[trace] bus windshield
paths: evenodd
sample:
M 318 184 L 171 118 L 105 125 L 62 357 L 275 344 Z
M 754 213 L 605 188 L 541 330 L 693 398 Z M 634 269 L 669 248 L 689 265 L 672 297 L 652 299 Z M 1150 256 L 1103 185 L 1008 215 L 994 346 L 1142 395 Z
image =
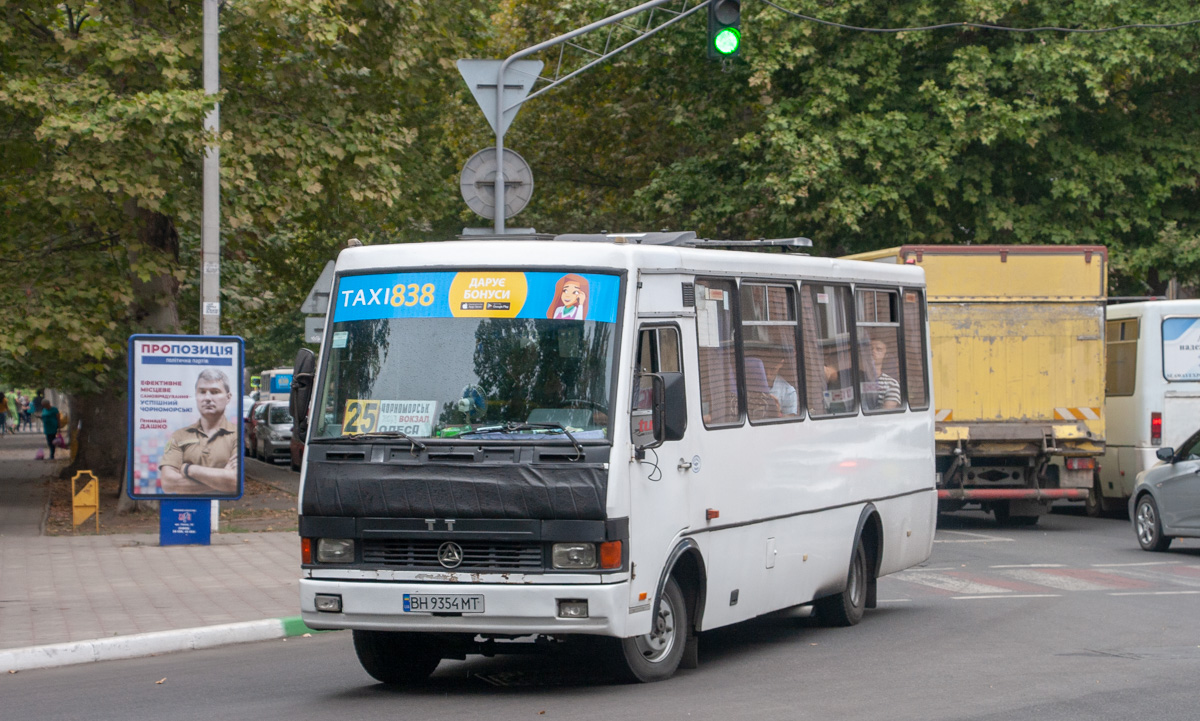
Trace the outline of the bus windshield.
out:
M 608 438 L 615 346 L 615 324 L 620 278 L 603 274 L 483 272 L 400 273 L 343 277 L 339 282 L 326 367 L 314 415 L 313 440 L 382 433 L 421 438 L 513 439 L 568 432 L 576 440 Z

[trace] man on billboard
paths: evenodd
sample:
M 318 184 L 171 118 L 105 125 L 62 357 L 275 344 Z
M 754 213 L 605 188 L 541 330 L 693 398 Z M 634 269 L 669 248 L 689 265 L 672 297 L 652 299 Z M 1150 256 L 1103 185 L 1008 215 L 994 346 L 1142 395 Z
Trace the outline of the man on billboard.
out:
M 170 437 L 159 465 L 163 493 L 206 495 L 237 493 L 239 453 L 237 428 L 224 416 L 227 406 L 233 396 L 228 376 L 220 370 L 206 369 L 200 373 L 195 386 L 196 402 L 200 417 L 195 423 L 175 431 Z

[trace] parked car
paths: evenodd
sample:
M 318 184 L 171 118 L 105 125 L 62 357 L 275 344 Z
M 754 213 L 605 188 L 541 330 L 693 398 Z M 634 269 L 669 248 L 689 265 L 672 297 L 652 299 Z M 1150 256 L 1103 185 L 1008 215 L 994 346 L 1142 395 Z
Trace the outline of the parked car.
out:
M 1158 464 L 1138 474 L 1129 503 L 1130 516 L 1141 548 L 1150 551 L 1166 551 L 1175 537 L 1200 537 L 1200 429 L 1185 440 L 1179 448 L 1163 447 L 1157 451 Z
M 245 456 L 250 457 L 257 457 L 256 434 L 256 429 L 257 425 L 262 419 L 263 414 L 265 411 L 266 402 L 255 402 L 251 408 L 244 421 L 243 441 L 245 449 Z
M 287 402 L 269 401 L 262 404 L 263 411 L 262 416 L 255 424 L 255 456 L 264 461 L 274 462 L 278 459 L 287 459 L 290 455 L 293 419 L 289 411 Z

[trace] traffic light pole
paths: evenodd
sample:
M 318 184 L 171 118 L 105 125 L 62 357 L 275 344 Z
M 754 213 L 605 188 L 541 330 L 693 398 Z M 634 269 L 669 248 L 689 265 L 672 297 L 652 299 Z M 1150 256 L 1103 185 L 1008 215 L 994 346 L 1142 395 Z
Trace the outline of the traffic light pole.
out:
M 707 6 L 713 0 L 703 0 L 689 10 L 685 0 L 683 10 L 659 26 L 645 31 L 638 30 L 639 36 L 611 51 L 607 50 L 594 60 L 554 81 L 510 106 L 505 108 L 504 99 L 505 75 L 511 63 L 564 43 L 598 29 L 619 22 L 639 13 L 661 7 L 680 0 L 651 0 L 637 6 L 517 52 L 505 59 L 499 66 L 496 83 L 496 174 L 494 186 L 494 231 L 496 235 L 504 235 L 505 229 L 504 135 L 506 130 L 503 120 L 505 112 L 565 82 L 575 76 L 625 50 Z

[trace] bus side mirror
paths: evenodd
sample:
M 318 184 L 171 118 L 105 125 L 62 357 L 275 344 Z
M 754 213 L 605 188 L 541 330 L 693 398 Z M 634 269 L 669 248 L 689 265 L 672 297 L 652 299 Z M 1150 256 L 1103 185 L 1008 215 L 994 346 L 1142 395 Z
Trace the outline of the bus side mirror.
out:
M 293 437 L 302 438 L 307 437 L 308 423 L 308 416 L 312 393 L 315 369 L 315 354 L 307 348 L 301 348 L 297 354 L 293 368 L 293 375 L 291 388 L 289 394 L 289 410 L 293 419 Z
M 676 372 L 665 372 L 658 374 L 662 379 L 664 386 L 663 429 L 663 441 L 674 441 L 681 440 L 684 436 L 687 418 L 686 407 L 686 393 L 683 374 Z
M 659 447 L 663 442 L 682 439 L 686 428 L 686 392 L 682 373 L 643 373 L 635 377 L 633 409 L 631 415 L 631 440 L 637 452 Z
M 1155 452 L 1158 459 L 1166 462 L 1170 462 L 1174 459 L 1175 449 L 1168 447 L 1161 447 Z

